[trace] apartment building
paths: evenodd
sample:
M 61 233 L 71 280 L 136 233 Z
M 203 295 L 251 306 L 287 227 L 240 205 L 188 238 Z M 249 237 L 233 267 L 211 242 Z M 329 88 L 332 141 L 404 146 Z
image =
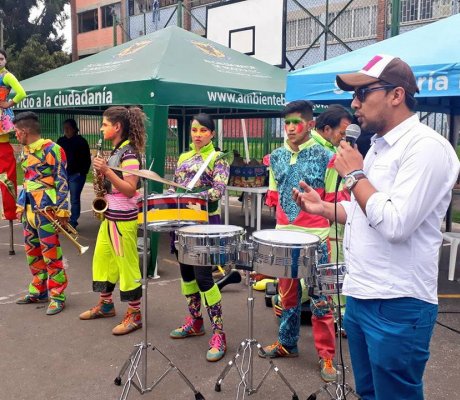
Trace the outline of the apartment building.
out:
M 126 20 L 126 0 L 71 0 L 71 7 L 72 35 L 72 57 L 74 61 L 81 58 L 94 54 L 118 44 L 125 42 L 128 39 L 123 27 Z

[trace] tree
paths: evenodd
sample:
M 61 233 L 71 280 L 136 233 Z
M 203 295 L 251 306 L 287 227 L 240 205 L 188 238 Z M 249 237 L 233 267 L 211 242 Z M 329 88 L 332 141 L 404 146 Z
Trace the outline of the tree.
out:
M 59 67 L 70 62 L 70 55 L 60 50 L 58 51 L 50 52 L 45 43 L 42 42 L 40 35 L 36 34 L 27 40 L 26 45 L 19 51 L 15 51 L 14 47 L 5 49 L 8 54 L 14 54 L 14 57 L 8 57 L 8 69 L 13 72 L 16 77 L 20 80 L 22 80 L 39 74 Z
M 70 56 L 61 50 L 65 40 L 63 34 L 58 32 L 62 28 L 67 17 L 64 11 L 64 5 L 69 3 L 69 0 L 21 0 L 20 5 L 17 0 L 0 0 L 0 9 L 3 13 L 4 35 L 4 43 L 8 56 L 8 62 L 7 67 L 21 80 L 58 67 L 70 62 Z M 29 22 L 30 14 L 35 5 L 41 12 Z
M 3 11 L 4 35 L 4 41 L 5 47 L 15 47 L 18 52 L 25 46 L 28 39 L 35 34 L 39 35 L 50 51 L 61 50 L 64 42 L 64 36 L 58 33 L 58 28 L 62 28 L 67 17 L 64 12 L 64 5 L 69 3 L 69 0 L 22 0 L 19 2 L 16 0 L 1 0 L 0 5 L 0 10 Z M 31 21 L 29 19 L 32 9 L 34 6 L 41 10 L 40 14 Z

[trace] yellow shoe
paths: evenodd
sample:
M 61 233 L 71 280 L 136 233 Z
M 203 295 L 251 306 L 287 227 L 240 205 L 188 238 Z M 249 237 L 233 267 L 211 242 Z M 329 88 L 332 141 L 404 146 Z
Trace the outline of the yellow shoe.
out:
M 140 310 L 135 310 L 129 307 L 121 323 L 113 328 L 112 333 L 115 335 L 122 335 L 130 333 L 142 327 L 142 321 L 141 314 Z

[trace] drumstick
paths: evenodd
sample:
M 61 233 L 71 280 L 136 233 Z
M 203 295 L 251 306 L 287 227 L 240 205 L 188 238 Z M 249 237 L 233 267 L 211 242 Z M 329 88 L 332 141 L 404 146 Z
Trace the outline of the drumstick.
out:
M 167 179 L 163 178 L 155 172 L 153 171 L 141 169 L 142 170 L 130 170 L 117 167 L 109 166 L 108 167 L 114 170 L 138 176 L 147 179 L 162 183 L 168 185 L 177 187 L 182 189 L 187 190 L 187 188 L 181 185 Z

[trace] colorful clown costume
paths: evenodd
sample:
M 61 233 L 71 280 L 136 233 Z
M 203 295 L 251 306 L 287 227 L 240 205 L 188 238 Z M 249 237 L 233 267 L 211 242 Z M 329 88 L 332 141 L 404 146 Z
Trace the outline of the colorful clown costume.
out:
M 223 328 L 222 308 L 220 291 L 212 276 L 212 267 L 187 265 L 179 263 L 182 278 L 181 285 L 182 293 L 186 298 L 189 314 L 185 319 L 185 323 L 180 327 L 169 332 L 172 339 L 180 339 L 195 336 L 204 335 L 203 319 L 201 311 L 203 300 L 211 323 L 213 334 L 209 343 L 209 349 L 206 356 L 207 360 L 212 362 L 220 360 L 226 352 L 226 338 Z M 225 191 L 229 176 L 229 165 L 226 159 L 222 157 L 222 153 L 215 151 L 212 141 L 197 150 L 193 142 L 190 146 L 191 150 L 180 155 L 174 177 L 174 181 L 183 186 L 187 186 L 206 160 L 210 158 L 210 162 L 197 182 L 194 191 L 203 194 L 208 200 L 209 224 L 221 224 L 219 201 Z M 172 243 L 174 240 L 174 235 L 172 235 Z
M 93 291 L 103 293 L 112 293 L 116 283 L 120 281 L 120 293 L 121 301 L 127 302 L 139 300 L 142 296 L 141 279 L 139 264 L 139 257 L 137 249 L 138 211 L 137 201 L 140 193 L 132 197 L 128 197 L 119 191 L 106 180 L 105 185 L 108 190 L 105 198 L 108 204 L 108 209 L 104 214 L 104 218 L 99 229 L 93 260 Z M 127 170 L 139 170 L 140 166 L 139 156 L 126 139 L 113 150 L 108 162 L 109 165 L 119 166 Z M 130 175 L 124 172 L 117 172 L 121 178 Z
M 13 149 L 9 142 L 9 133 L 14 130 L 12 121 L 14 117 L 12 109 L 8 108 L 4 109 L 0 108 L 0 187 L 2 195 L 3 207 L 3 217 L 11 221 L 16 219 L 16 193 L 17 189 L 16 166 L 16 161 Z M 7 101 L 12 87 L 15 93 L 13 100 L 16 105 L 26 97 L 26 93 L 15 77 L 5 68 L 0 68 L 0 101 Z
M 64 291 L 67 285 L 67 276 L 64 268 L 61 249 L 58 235 L 52 223 L 44 216 L 36 211 L 42 210 L 46 207 L 52 207 L 56 216 L 63 217 L 69 217 L 68 204 L 68 191 L 65 154 L 62 148 L 50 140 L 40 139 L 24 147 L 21 163 L 24 173 L 24 180 L 23 189 L 18 197 L 17 212 L 22 214 L 22 221 L 24 229 L 25 248 L 28 264 L 33 277 L 29 287 L 29 296 L 33 299 L 44 299 L 49 296 L 52 300 L 65 301 L 66 297 Z
M 321 239 L 319 260 L 320 264 L 328 262 L 328 238 L 330 226 L 329 221 L 323 217 L 312 215 L 301 210 L 292 198 L 292 189 L 298 187 L 300 181 L 304 181 L 316 191 L 324 201 L 326 194 L 326 183 L 332 180 L 327 176 L 332 172 L 328 166 L 334 154 L 321 146 L 311 137 L 307 142 L 299 145 L 299 150 L 295 151 L 290 147 L 288 141 L 281 147 L 273 151 L 270 156 L 270 203 L 277 203 L 276 213 L 277 229 L 294 230 L 316 235 Z M 279 278 L 279 285 L 280 303 L 282 309 L 279 329 L 278 340 L 275 344 L 264 348 L 269 357 L 286 356 L 294 356 L 298 354 L 297 344 L 299 337 L 302 288 L 299 279 Z M 321 359 L 333 359 L 335 352 L 335 340 L 333 316 L 325 296 L 311 296 L 310 301 L 314 342 L 318 354 Z

